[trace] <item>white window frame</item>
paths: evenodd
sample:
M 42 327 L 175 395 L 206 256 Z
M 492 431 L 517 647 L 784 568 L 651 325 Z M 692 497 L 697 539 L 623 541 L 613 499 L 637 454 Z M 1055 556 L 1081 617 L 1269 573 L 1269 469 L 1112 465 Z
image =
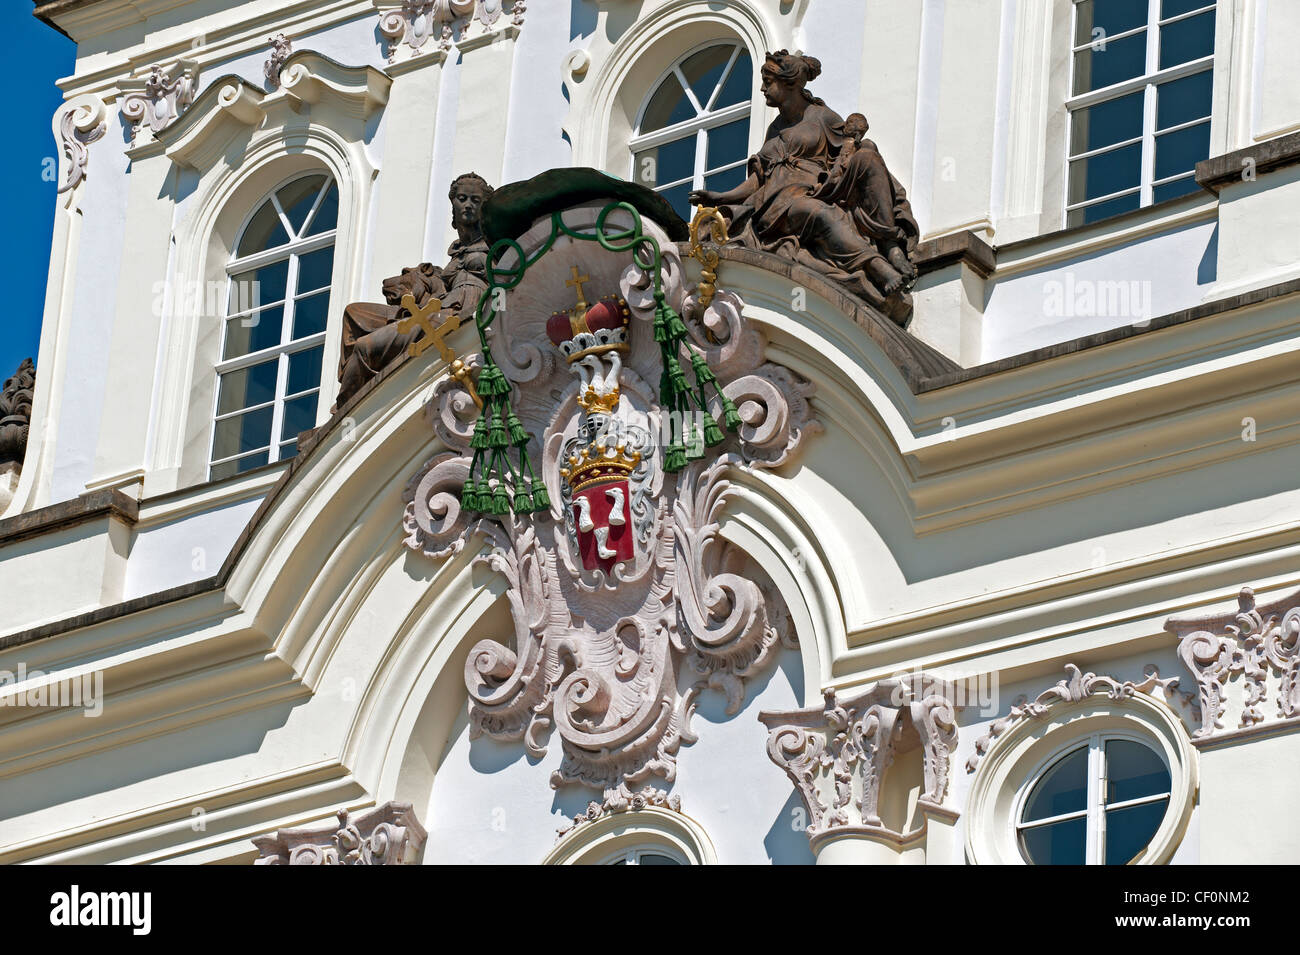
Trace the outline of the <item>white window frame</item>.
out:
M 322 363 L 322 379 L 313 387 L 286 395 L 290 355 L 325 344 L 329 329 L 295 340 L 292 336 L 295 304 L 299 298 L 318 296 L 323 290 L 332 293 L 332 284 L 300 294 L 296 293 L 300 256 L 336 245 L 337 221 L 335 228 L 269 249 L 232 259 L 225 265 L 226 277 L 225 302 L 228 311 L 235 275 L 287 260 L 285 298 L 272 302 L 259 302 L 255 307 L 224 315 L 219 355 L 225 353 L 226 339 L 231 323 L 253 312 L 283 304 L 281 340 L 278 344 L 234 358 L 218 361 L 214 367 L 217 379 L 210 419 L 212 426 L 207 468 L 209 477 L 216 466 L 261 454 L 263 448 L 218 458 L 214 458 L 218 422 L 271 406 L 273 410 L 267 465 L 281 461 L 281 431 L 286 403 L 315 391 L 322 394 L 326 371 Z M 218 413 L 221 391 L 221 378 L 226 374 L 261 363 L 277 355 L 278 359 L 275 394 L 272 400 L 226 413 Z M 309 231 L 327 194 L 339 185 L 327 170 L 313 170 L 295 174 L 278 183 L 249 213 L 236 233 L 235 250 L 252 220 L 269 200 L 273 205 L 287 236 L 295 232 L 278 198 L 278 191 L 298 180 L 322 175 L 326 178 L 299 232 Z
M 705 176 L 729 171 L 747 164 L 749 155 L 716 168 L 707 168 L 707 151 L 709 131 L 742 119 L 750 119 L 753 111 L 752 96 L 741 102 L 712 111 L 712 105 L 726 84 L 740 55 L 749 53 L 745 45 L 740 39 L 716 39 L 697 45 L 681 56 L 652 83 L 638 111 L 633 134 L 629 140 L 630 181 L 644 183 L 637 173 L 636 160 L 638 152 L 689 138 L 690 134 L 695 134 L 695 162 L 692 176 L 648 187 L 659 194 L 689 183 L 693 189 L 704 188 Z M 674 75 L 697 114 L 691 118 L 649 133 L 640 133 L 646 111 L 659 88 L 670 75 Z M 681 65 L 692 56 L 704 50 L 721 46 L 732 46 L 732 52 L 707 103 L 701 105 L 681 69 Z
M 1217 0 L 1205 0 L 1201 6 L 1191 11 L 1160 20 L 1160 0 L 1148 0 L 1147 20 L 1145 25 L 1104 38 L 1108 44 L 1142 33 L 1146 33 L 1146 60 L 1143 74 L 1110 86 L 1073 96 L 1076 53 L 1091 47 L 1095 41 L 1076 44 L 1080 0 L 1071 0 L 1069 94 L 1066 104 L 1069 119 L 1066 124 L 1066 144 L 1064 170 L 1066 226 L 1070 227 L 1070 215 L 1078 210 L 1139 193 L 1139 209 L 1153 204 L 1154 191 L 1157 187 L 1195 176 L 1193 170 L 1156 180 L 1154 176 L 1157 102 L 1156 89 L 1158 85 L 1206 71 L 1213 71 L 1214 54 L 1159 70 L 1160 43 L 1163 27 L 1213 10 L 1217 21 L 1219 14 Z M 1075 110 L 1120 98 L 1138 91 L 1144 91 L 1142 135 L 1075 155 L 1073 151 L 1073 114 Z M 1072 163 L 1133 145 L 1141 142 L 1141 176 L 1139 185 L 1096 198 L 1070 203 L 1070 168 Z M 1212 114 L 1158 132 L 1164 135 L 1212 121 Z
M 614 865 L 622 861 L 629 865 L 639 865 L 641 857 L 645 855 L 657 855 L 673 859 L 677 864 L 685 866 L 692 864 L 680 851 L 665 842 L 645 842 L 624 848 L 602 859 L 598 864 L 606 866 Z
M 1111 731 L 1101 731 L 1079 736 L 1060 746 L 1030 773 L 1017 795 L 1013 816 L 1018 848 L 1020 832 L 1078 818 L 1086 818 L 1086 840 L 1085 865 L 1105 865 L 1106 812 L 1166 800 L 1166 815 L 1172 806 L 1174 796 L 1172 788 L 1173 773 L 1167 758 L 1150 741 L 1137 734 Z M 1105 743 L 1112 740 L 1124 740 L 1140 745 L 1158 759 L 1170 775 L 1171 788 L 1161 793 L 1109 804 L 1105 802 L 1106 785 L 1108 781 L 1105 762 Z M 1035 820 L 1027 824 L 1023 822 L 1024 809 L 1031 793 L 1049 770 L 1068 755 L 1083 746 L 1088 747 L 1087 770 L 1088 789 L 1084 809 Z

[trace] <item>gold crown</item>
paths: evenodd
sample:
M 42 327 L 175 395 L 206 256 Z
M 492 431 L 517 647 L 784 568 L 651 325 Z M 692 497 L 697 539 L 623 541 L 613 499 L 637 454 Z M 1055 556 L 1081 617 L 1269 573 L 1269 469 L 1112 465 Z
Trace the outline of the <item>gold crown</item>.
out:
M 642 459 L 639 451 L 629 451 L 622 441 L 612 446 L 601 440 L 568 457 L 567 466 L 560 468 L 560 474 L 575 493 L 595 485 L 628 479 Z
M 588 386 L 586 392 L 580 395 L 577 399 L 579 405 L 590 414 L 597 414 L 612 415 L 620 399 L 620 390 L 616 384 L 610 391 L 602 395 L 597 393 L 593 386 Z

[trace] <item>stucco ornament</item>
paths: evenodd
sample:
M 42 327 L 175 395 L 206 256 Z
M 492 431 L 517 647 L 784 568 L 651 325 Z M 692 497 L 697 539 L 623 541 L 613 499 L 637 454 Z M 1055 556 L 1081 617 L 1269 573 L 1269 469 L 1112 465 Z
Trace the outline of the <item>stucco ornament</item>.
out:
M 106 134 L 105 109 L 103 102 L 97 99 L 90 99 L 65 110 L 59 121 L 59 139 L 62 150 L 67 160 L 64 175 L 57 191 L 63 193 L 75 188 L 85 177 L 89 159 L 88 146 L 102 138 Z
M 420 860 L 427 834 L 408 803 L 388 802 L 353 816 L 346 810 L 339 810 L 337 824 L 287 829 L 252 839 L 261 854 L 255 865 L 394 865 L 415 864 Z
M 789 635 L 789 618 L 773 587 L 745 554 L 719 537 L 719 522 L 733 489 L 732 474 L 784 463 L 819 425 L 812 416 L 812 384 L 764 359 L 765 339 L 743 317 L 743 302 L 732 292 L 719 292 L 707 309 L 684 287 L 681 262 L 669 236 L 626 204 L 578 205 L 537 220 L 521 237 L 493 245 L 496 268 L 514 270 L 510 283 L 491 278 L 482 302 L 504 296 L 483 336 L 484 353 L 469 360 L 487 405 L 481 415 L 464 389 L 444 378 L 433 395 L 434 430 L 448 449 L 436 455 L 409 481 L 403 522 L 408 548 L 435 558 L 480 545 L 476 559 L 504 577 L 515 633 L 477 642 L 464 665 L 472 735 L 522 741 L 530 755 L 541 756 L 556 733 L 564 753 L 551 785 L 586 784 L 617 802 L 654 777 L 674 780 L 678 748 L 696 739 L 690 723 L 700 692 L 716 687 L 735 713 L 743 701 L 743 681 L 763 668 Z M 665 365 L 670 358 L 716 381 L 717 392 L 685 422 Z M 638 249 L 656 248 L 653 257 L 593 240 L 614 233 L 643 236 Z M 662 320 L 680 308 L 683 339 L 664 339 Z M 471 475 L 492 460 L 492 488 Z M 713 417 L 734 417 L 734 430 L 724 434 Z M 501 456 L 517 447 L 520 467 Z
M 1158 691 L 1162 699 L 1174 691 L 1180 681 L 1177 677 L 1161 678 L 1156 667 L 1149 664 L 1145 669 L 1145 677 L 1141 682 L 1127 681 L 1121 682 L 1109 676 L 1100 676 L 1092 672 L 1084 673 L 1073 663 L 1065 665 L 1070 679 L 1060 681 L 1037 696 L 1034 700 L 1021 702 L 1013 706 L 1007 715 L 993 722 L 986 733 L 975 742 L 975 751 L 968 760 L 966 766 L 967 772 L 974 772 L 995 740 L 1013 726 L 1022 721 L 1041 719 L 1057 704 L 1079 702 L 1095 694 L 1103 694 L 1111 700 L 1117 701 L 1131 698 L 1140 693 L 1155 695 Z
M 292 51 L 291 40 L 281 33 L 271 37 L 267 40 L 271 45 L 270 55 L 264 64 L 264 73 L 267 84 L 273 88 L 279 86 L 281 72 Z
M 1202 724 L 1193 735 L 1197 738 L 1207 738 L 1224 729 L 1230 706 L 1237 710 L 1237 729 L 1245 729 L 1277 719 L 1288 720 L 1300 717 L 1300 591 L 1260 607 L 1251 588 L 1245 586 L 1239 593 L 1236 613 L 1169 618 L 1164 627 L 1179 638 L 1178 654 L 1196 680 L 1199 689 Z M 1231 677 L 1241 675 L 1242 693 L 1239 700 L 1230 700 L 1227 687 Z M 1271 693 L 1277 704 L 1272 712 L 1265 706 Z
M 456 33 L 464 35 L 473 21 L 480 22 L 483 32 L 492 32 L 505 12 L 505 0 L 404 0 L 397 8 L 380 12 L 379 31 L 389 42 L 388 60 L 393 63 L 404 44 L 412 57 L 421 54 L 431 39 L 437 38 L 437 48 L 444 50 L 449 49 Z M 516 0 L 510 8 L 511 16 L 510 23 L 516 27 L 522 25 L 525 6 L 524 0 Z
M 948 787 L 951 757 L 957 741 L 956 693 L 948 683 L 919 675 L 881 680 L 852 695 L 841 698 L 833 688 L 824 691 L 824 706 L 791 711 L 761 713 L 758 718 L 769 728 L 768 755 L 792 779 L 808 815 L 807 835 L 813 841 L 830 834 L 869 833 L 902 840 L 905 834 L 889 829 L 882 816 L 881 782 L 898 754 L 922 747 L 922 805 L 942 808 Z
M 170 126 L 194 100 L 198 81 L 198 64 L 190 60 L 181 60 L 166 67 L 154 65 L 146 78 L 121 81 L 123 95 L 120 114 L 131 124 L 131 136 L 134 141 L 143 126 L 155 134 Z

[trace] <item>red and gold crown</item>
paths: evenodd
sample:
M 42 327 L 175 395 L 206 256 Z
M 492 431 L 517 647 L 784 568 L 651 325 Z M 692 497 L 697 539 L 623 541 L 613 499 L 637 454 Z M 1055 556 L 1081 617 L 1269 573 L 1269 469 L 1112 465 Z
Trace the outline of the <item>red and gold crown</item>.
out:
M 603 441 L 598 442 L 570 455 L 566 465 L 560 468 L 560 474 L 567 482 L 574 493 L 601 484 L 627 480 L 642 460 L 640 451 L 629 451 L 623 441 L 611 446 Z
M 547 322 L 547 335 L 564 355 L 570 364 L 586 356 L 600 354 L 614 350 L 626 352 L 629 346 L 627 337 L 629 309 L 624 299 L 616 295 L 608 295 L 589 307 L 579 298 L 578 305 L 567 311 L 556 311 Z

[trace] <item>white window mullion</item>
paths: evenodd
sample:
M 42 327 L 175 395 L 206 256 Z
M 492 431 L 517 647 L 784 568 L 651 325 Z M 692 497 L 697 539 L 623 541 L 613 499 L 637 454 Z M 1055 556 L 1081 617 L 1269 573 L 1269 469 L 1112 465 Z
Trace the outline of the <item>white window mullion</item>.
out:
M 706 167 L 706 162 L 708 142 L 708 134 L 706 129 L 700 129 L 696 134 L 695 157 L 695 163 L 693 179 L 694 188 L 704 188 L 704 175 Z
M 1088 765 L 1088 791 L 1087 795 L 1088 817 L 1086 840 L 1085 863 L 1091 865 L 1099 864 L 1103 854 L 1104 836 L 1104 789 L 1102 785 L 1103 763 L 1102 742 L 1100 736 L 1094 734 L 1089 740 Z

